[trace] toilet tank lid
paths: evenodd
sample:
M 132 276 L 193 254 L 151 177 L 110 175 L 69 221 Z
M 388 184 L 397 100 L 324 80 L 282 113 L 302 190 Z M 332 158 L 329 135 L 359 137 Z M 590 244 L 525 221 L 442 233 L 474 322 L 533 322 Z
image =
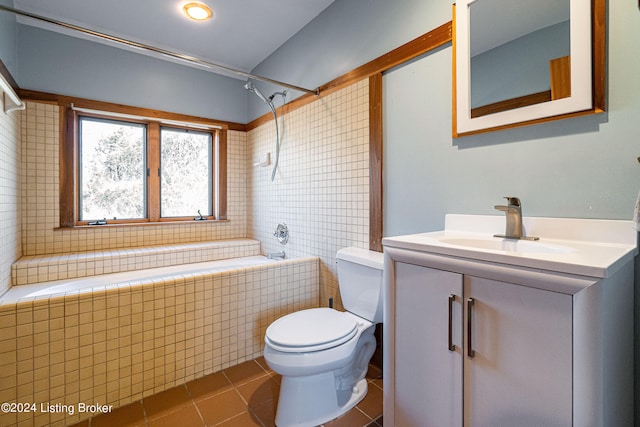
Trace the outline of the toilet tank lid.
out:
M 384 264 L 384 258 L 383 253 L 354 247 L 349 247 L 338 250 L 337 255 L 337 259 L 351 262 L 363 265 L 380 270 L 383 270 Z

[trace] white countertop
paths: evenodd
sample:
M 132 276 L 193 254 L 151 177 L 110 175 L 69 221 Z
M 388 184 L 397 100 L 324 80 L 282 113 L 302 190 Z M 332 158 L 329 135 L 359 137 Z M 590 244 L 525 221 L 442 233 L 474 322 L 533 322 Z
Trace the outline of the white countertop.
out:
M 585 276 L 605 278 L 610 276 L 638 253 L 637 248 L 637 234 L 632 221 L 523 217 L 523 225 L 526 236 L 536 236 L 540 238 L 536 241 L 520 241 L 493 237 L 494 234 L 504 234 L 505 216 L 471 215 L 458 215 L 448 214 L 445 220 L 445 230 L 433 232 L 383 238 L 383 246 L 456 257 Z

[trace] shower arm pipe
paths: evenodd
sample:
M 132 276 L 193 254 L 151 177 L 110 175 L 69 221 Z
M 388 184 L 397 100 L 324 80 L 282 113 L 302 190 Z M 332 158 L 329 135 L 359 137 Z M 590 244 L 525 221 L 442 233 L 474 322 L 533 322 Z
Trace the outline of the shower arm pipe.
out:
M 0 5 L 0 11 L 6 11 L 21 16 L 33 19 L 83 33 L 92 36 L 139 49 L 149 51 L 211 69 L 216 69 L 228 72 L 244 77 L 261 81 L 318 96 L 320 92 L 318 88 L 312 90 L 265 77 L 238 70 L 231 67 L 211 62 L 192 56 L 178 53 L 168 50 L 110 35 L 65 22 L 2 5 Z

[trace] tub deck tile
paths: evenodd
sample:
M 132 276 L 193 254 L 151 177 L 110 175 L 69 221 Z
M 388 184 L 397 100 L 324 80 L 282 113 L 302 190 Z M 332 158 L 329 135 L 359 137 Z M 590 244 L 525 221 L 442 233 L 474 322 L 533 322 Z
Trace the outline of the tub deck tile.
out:
M 91 276 L 104 273 L 114 273 L 140 269 L 168 266 L 186 263 L 204 262 L 237 257 L 260 255 L 260 242 L 252 239 L 232 239 L 226 240 L 169 245 L 153 246 L 115 250 L 104 250 L 63 254 L 33 255 L 25 256 L 12 264 L 12 285 L 17 286 L 62 279 L 71 279 Z

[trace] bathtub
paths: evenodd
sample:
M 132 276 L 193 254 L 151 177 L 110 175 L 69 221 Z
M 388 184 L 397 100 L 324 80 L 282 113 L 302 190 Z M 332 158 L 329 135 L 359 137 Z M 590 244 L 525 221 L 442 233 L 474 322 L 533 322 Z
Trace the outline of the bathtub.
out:
M 250 256 L 224 260 L 193 263 L 16 286 L 2 296 L 0 307 L 0 393 L 6 402 L 50 402 L 76 406 L 80 403 L 123 406 L 168 389 L 260 356 L 263 350 L 265 329 L 278 317 L 303 309 L 317 307 L 319 303 L 320 258 L 312 257 L 278 260 L 270 260 L 262 256 Z M 81 421 L 92 415 L 87 413 L 45 413 L 35 412 L 16 414 L 0 412 L 0 425 L 13 427 L 19 424 L 63 426 Z
M 78 294 L 91 292 L 97 289 L 105 289 L 122 287 L 128 285 L 140 285 L 160 280 L 168 280 L 178 278 L 187 275 L 205 275 L 217 272 L 229 271 L 281 262 L 284 260 L 273 260 L 263 256 L 248 256 L 221 260 L 183 264 L 164 267 L 159 267 L 71 279 L 65 279 L 27 285 L 14 286 L 0 297 L 0 305 L 19 301 L 25 299 L 61 296 L 67 294 Z

